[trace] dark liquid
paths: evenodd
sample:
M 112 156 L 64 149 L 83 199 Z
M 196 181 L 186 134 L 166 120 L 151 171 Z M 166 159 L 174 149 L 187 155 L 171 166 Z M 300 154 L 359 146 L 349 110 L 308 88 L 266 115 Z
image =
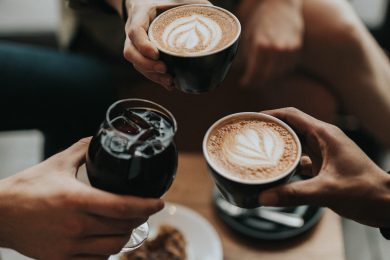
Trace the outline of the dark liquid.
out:
M 140 108 L 141 109 L 128 109 L 110 122 L 114 127 L 121 132 L 127 134 L 126 138 L 111 129 L 100 130 L 98 134 L 92 139 L 87 155 L 87 173 L 92 186 L 107 191 L 119 194 L 124 194 L 145 197 L 152 197 L 156 198 L 160 197 L 168 190 L 172 183 L 177 169 L 177 151 L 173 141 L 163 143 L 165 138 L 173 135 L 173 126 L 171 121 L 165 116 L 159 112 Z

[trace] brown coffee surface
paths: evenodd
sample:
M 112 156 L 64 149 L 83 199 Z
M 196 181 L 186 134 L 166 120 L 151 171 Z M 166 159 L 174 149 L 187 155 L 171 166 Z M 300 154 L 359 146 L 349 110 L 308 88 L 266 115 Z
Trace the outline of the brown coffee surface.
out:
M 288 129 L 278 123 L 264 119 L 246 118 L 248 119 L 238 119 L 219 125 L 211 132 L 207 141 L 207 150 L 210 159 L 218 172 L 248 181 L 258 181 L 273 178 L 286 173 L 296 162 L 298 155 L 298 146 L 294 137 Z
M 206 54 L 223 48 L 232 43 L 239 32 L 239 26 L 234 17 L 224 10 L 207 6 L 185 5 L 167 11 L 163 13 L 158 17 L 149 30 L 149 35 L 151 39 L 157 46 L 161 50 L 179 55 L 197 55 Z

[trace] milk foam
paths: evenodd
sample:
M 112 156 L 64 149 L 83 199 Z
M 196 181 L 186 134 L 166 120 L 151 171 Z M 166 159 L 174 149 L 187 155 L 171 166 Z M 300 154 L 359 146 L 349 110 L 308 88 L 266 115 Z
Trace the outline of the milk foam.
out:
M 183 56 L 193 57 L 206 55 L 222 49 L 234 43 L 239 35 L 241 28 L 239 21 L 229 12 L 218 7 L 202 5 L 184 5 L 179 7 L 173 8 L 159 15 L 151 24 L 148 34 L 151 40 L 158 48 L 166 53 Z
M 225 136 L 225 141 L 222 147 L 223 152 L 225 155 L 227 160 L 236 165 L 240 165 L 246 167 L 257 167 L 276 166 L 279 162 L 284 150 L 284 142 L 277 132 L 267 128 L 260 129 L 248 128 L 246 129 L 242 129 L 236 132 L 232 132 L 230 136 Z
M 207 52 L 214 49 L 222 39 L 222 31 L 218 23 L 208 18 L 198 14 L 195 14 L 188 17 L 181 17 L 175 20 L 164 29 L 162 36 L 163 43 L 168 47 L 177 50 L 188 51 L 192 53 L 200 53 Z
M 216 127 L 209 135 L 207 140 L 206 149 L 213 166 L 217 171 L 227 176 L 231 176 L 242 180 L 253 181 L 263 180 L 273 178 L 284 174 L 296 163 L 300 152 L 299 144 L 291 132 L 285 127 L 279 123 L 249 115 L 249 116 L 236 119 L 232 118 Z

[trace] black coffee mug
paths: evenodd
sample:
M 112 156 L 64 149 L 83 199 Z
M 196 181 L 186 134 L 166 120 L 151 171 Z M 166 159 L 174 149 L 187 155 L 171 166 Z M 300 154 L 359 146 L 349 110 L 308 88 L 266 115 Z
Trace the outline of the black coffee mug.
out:
M 169 53 L 159 48 L 160 58 L 167 66 L 168 73 L 174 77 L 174 84 L 176 88 L 186 93 L 194 94 L 198 94 L 211 91 L 221 84 L 225 78 L 230 68 L 238 47 L 241 30 L 241 26 L 239 20 L 230 12 L 220 7 L 204 5 L 210 8 L 220 9 L 229 14 L 236 21 L 238 28 L 237 36 L 235 37 L 233 41 L 221 49 L 204 54 L 190 56 L 177 54 L 170 52 Z M 158 16 L 152 23 L 150 29 L 158 18 Z
M 229 115 L 217 121 L 210 127 L 205 136 L 203 142 L 203 153 L 206 160 L 209 172 L 215 183 L 218 190 L 227 201 L 232 204 L 242 208 L 256 208 L 262 206 L 259 202 L 259 194 L 268 189 L 284 183 L 287 183 L 294 174 L 301 158 L 301 145 L 298 137 L 290 127 L 282 121 L 269 115 L 253 112 L 243 112 Z M 259 119 L 265 119 L 283 126 L 285 128 L 292 134 L 297 144 L 297 150 L 298 152 L 296 161 L 287 171 L 275 177 L 267 179 L 255 181 L 242 179 L 229 175 L 217 170 L 209 156 L 207 149 L 207 142 L 212 131 L 222 123 L 232 119 L 244 118 L 247 117 L 259 117 Z

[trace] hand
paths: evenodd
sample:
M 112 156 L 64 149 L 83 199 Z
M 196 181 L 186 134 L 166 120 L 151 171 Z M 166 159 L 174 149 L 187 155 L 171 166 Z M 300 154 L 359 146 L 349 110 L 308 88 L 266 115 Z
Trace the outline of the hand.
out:
M 304 204 L 329 207 L 340 215 L 354 220 L 363 224 L 378 227 L 388 227 L 390 223 L 390 177 L 370 160 L 358 146 L 351 140 L 337 127 L 318 120 L 296 109 L 289 108 L 270 111 L 264 112 L 279 118 L 289 124 L 304 138 L 303 144 L 308 156 L 303 156 L 301 162 L 302 174 L 314 176 L 310 179 L 280 186 L 263 192 L 260 196 L 261 204 L 267 206 L 295 206 Z
M 159 58 L 159 54 L 158 50 L 150 41 L 147 34 L 148 29 L 151 22 L 156 16 L 158 10 L 162 10 L 185 4 L 210 4 L 210 2 L 205 0 L 127 0 L 128 19 L 125 26 L 126 38 L 124 48 L 124 57 L 133 64 L 134 68 L 150 80 L 163 86 L 169 90 L 173 90 L 173 81 L 172 76 L 167 74 L 167 69 L 164 63 L 158 60 Z
M 0 246 L 12 248 L 28 256 L 39 259 L 107 259 L 109 255 L 117 253 L 128 241 L 132 230 L 147 220 L 148 216 L 162 209 L 163 205 L 162 201 L 154 199 L 147 199 L 111 194 L 88 186 L 78 181 L 75 177 L 78 167 L 83 163 L 90 139 L 83 139 L 68 149 L 35 166 L 6 179 L 0 181 Z
M 248 4 L 244 2 L 239 15 L 243 23 L 243 30 L 242 49 L 241 53 L 245 68 L 245 71 L 241 80 L 241 84 L 245 86 L 253 84 L 265 84 L 285 74 L 293 69 L 297 63 L 303 40 L 304 25 L 301 0 L 263 0 L 256 2 L 252 2 Z

